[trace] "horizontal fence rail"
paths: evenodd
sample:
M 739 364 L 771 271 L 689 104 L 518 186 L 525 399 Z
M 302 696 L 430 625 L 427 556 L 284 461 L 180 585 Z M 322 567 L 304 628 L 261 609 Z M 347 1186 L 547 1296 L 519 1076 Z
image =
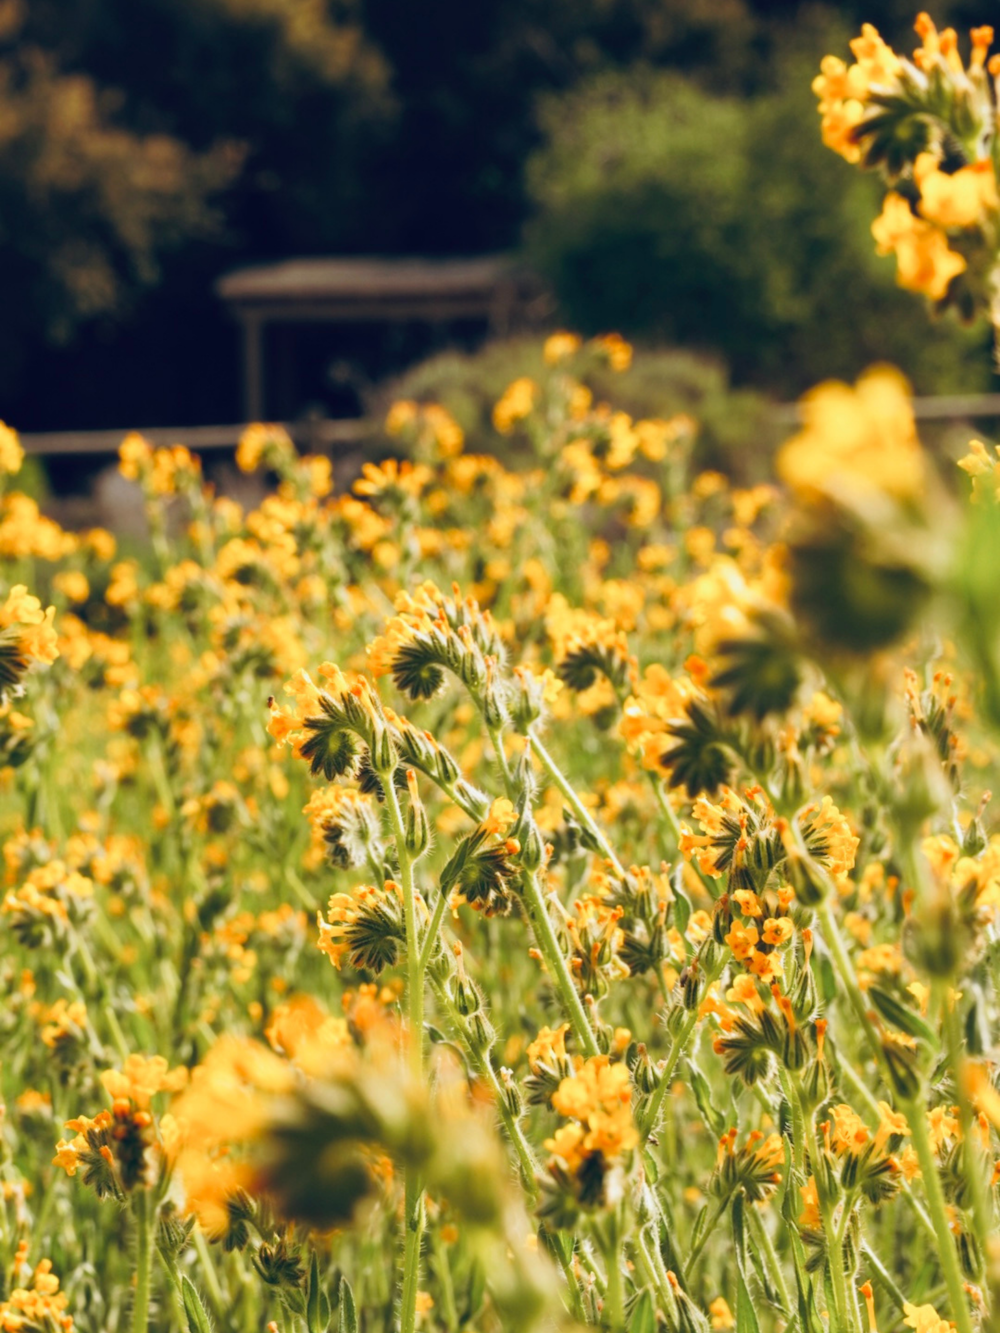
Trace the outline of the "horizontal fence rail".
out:
M 37 456 L 115 454 L 127 434 L 138 433 L 156 446 L 182 444 L 196 452 L 235 448 L 246 424 L 136 429 L 34 433 L 20 434 L 19 438 L 26 454 Z M 377 424 L 364 418 L 308 420 L 280 423 L 297 443 L 308 448 L 359 443 L 374 433 Z
M 129 430 L 112 430 L 34 433 L 21 434 L 20 439 L 26 454 L 38 456 L 115 454 Z M 366 418 L 318 418 L 281 423 L 296 443 L 308 449 L 359 444 L 377 433 L 378 423 Z M 1000 393 L 917 398 L 913 400 L 914 415 L 919 420 L 959 421 L 995 417 L 1000 418 Z M 155 445 L 182 444 L 196 452 L 235 448 L 246 425 L 226 425 L 140 429 L 136 431 Z M 803 419 L 799 404 L 782 404 L 774 407 L 773 418 L 777 425 L 793 426 Z
M 958 421 L 982 418 L 1000 417 L 1000 394 L 981 394 L 977 395 L 957 395 L 914 398 L 912 404 L 915 418 L 919 420 L 951 420 Z M 802 407 L 796 403 L 781 405 L 775 408 L 774 419 L 781 425 L 795 425 L 803 420 Z

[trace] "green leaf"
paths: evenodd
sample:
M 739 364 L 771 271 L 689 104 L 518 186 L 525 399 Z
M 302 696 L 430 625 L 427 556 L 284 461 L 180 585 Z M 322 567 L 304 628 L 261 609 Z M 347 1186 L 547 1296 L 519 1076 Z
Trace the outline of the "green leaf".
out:
M 835 972 L 831 960 L 827 957 L 821 957 L 813 963 L 817 968 L 819 975 L 819 990 L 824 1004 L 831 1005 L 836 1001 L 838 994 L 838 986 Z
M 629 1320 L 629 1333 L 656 1333 L 656 1319 L 653 1301 L 650 1293 L 648 1289 L 642 1291 L 632 1310 Z
M 746 1235 L 744 1225 L 744 1195 L 739 1191 L 733 1199 L 732 1210 L 732 1217 L 737 1273 L 737 1298 L 735 1315 L 736 1325 L 736 1333 L 760 1333 L 755 1306 L 751 1297 L 746 1273 L 747 1265 Z
M 680 934 L 684 935 L 693 910 L 690 900 L 683 887 L 683 862 L 677 866 L 672 878 L 672 889 L 674 896 L 673 923 Z
M 181 1282 L 182 1299 L 188 1323 L 189 1333 L 211 1333 L 211 1326 L 208 1315 L 194 1286 L 186 1275 L 181 1275 Z
M 470 1322 L 477 1316 L 482 1306 L 486 1289 L 486 1270 L 481 1260 L 477 1257 L 473 1262 L 471 1270 L 468 1293 L 467 1310 L 464 1322 Z
M 355 1301 L 352 1289 L 346 1278 L 342 1275 L 339 1288 L 337 1333 L 358 1333 L 358 1319 Z
M 710 1085 L 699 1067 L 692 1061 L 688 1061 L 689 1083 L 694 1095 L 700 1114 L 713 1135 L 719 1137 L 725 1129 L 725 1118 L 712 1101 Z
M 906 1034 L 924 1041 L 933 1046 L 937 1043 L 936 1034 L 915 1012 L 903 1004 L 889 992 L 874 984 L 868 988 L 867 994 L 875 1007 L 883 1018 Z
M 319 1277 L 318 1258 L 314 1250 L 310 1265 L 307 1310 L 307 1319 L 308 1333 L 328 1333 L 330 1321 L 330 1303 Z

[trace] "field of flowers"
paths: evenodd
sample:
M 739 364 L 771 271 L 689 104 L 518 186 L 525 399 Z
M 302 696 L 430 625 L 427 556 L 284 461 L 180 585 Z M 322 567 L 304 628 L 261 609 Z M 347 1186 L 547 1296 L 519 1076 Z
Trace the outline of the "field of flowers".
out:
M 699 465 L 695 420 L 636 420 L 592 396 L 587 373 L 632 359 L 622 338 L 548 338 L 544 377 L 514 381 L 495 406 L 496 453 L 471 455 L 449 412 L 431 403 L 397 402 L 385 423 L 391 453 L 341 490 L 325 457 L 301 457 L 279 427 L 250 426 L 236 460 L 275 484 L 254 512 L 212 492 L 190 452 L 126 438 L 119 467 L 142 490 L 151 539 L 129 557 L 107 531 L 63 532 L 16 486 L 22 455 L 15 432 L 0 429 L 0 829 L 3 850 L 0 1182 L 0 1329 L 76 1333 L 568 1329 L 833 1333 L 968 1333 L 1000 1327 L 998 1012 L 1000 829 L 989 791 L 1000 778 L 1000 458 L 979 440 L 956 465 L 922 449 L 904 380 L 888 366 L 813 390 L 768 482 L 740 487 Z M 904 62 L 866 28 L 851 66 L 829 56 L 816 85 L 828 144 L 885 172 L 891 189 L 873 232 L 909 287 L 973 310 L 992 299 L 998 240 L 993 34 L 975 31 L 970 66 L 922 15 L 918 56 Z

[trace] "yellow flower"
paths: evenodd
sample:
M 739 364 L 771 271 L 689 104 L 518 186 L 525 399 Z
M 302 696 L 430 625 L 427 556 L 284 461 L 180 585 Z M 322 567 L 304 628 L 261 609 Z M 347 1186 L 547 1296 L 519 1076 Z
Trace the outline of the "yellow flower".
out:
M 569 1023 L 565 1023 L 555 1030 L 545 1026 L 541 1029 L 534 1041 L 529 1044 L 526 1053 L 529 1066 L 534 1073 L 543 1064 L 557 1065 L 568 1057 L 565 1047 L 565 1037 L 570 1027 Z
M 798 1188 L 803 1202 L 803 1208 L 798 1219 L 800 1226 L 808 1230 L 818 1232 L 822 1231 L 822 1220 L 819 1208 L 817 1183 L 814 1176 L 810 1176 L 806 1184 Z
M 89 596 L 90 590 L 89 583 L 86 577 L 82 572 L 74 570 L 65 570 L 58 573 L 53 577 L 52 584 L 55 589 L 63 594 L 69 601 L 79 603 L 85 602 Z
M 821 125 L 821 135 L 823 144 L 852 164 L 860 161 L 861 152 L 853 133 L 864 117 L 864 105 L 855 99 L 832 103 L 824 110 Z
M 885 43 L 873 25 L 866 23 L 862 25 L 861 36 L 852 40 L 850 46 L 866 83 L 884 86 L 891 84 L 902 71 L 902 63 L 894 51 Z M 863 95 L 858 87 L 852 94 L 859 97 Z
M 745 927 L 741 922 L 734 921 L 725 939 L 737 961 L 744 961 L 750 957 L 760 937 L 756 926 Z
M 933 1306 L 928 1304 L 916 1306 L 909 1302 L 904 1302 L 904 1324 L 918 1333 L 951 1333 L 952 1325 L 946 1320 L 939 1316 Z
M 1000 499 L 1000 447 L 994 447 L 995 458 L 990 456 L 983 442 L 973 439 L 969 445 L 970 452 L 958 461 L 958 465 L 972 478 L 973 499 L 978 501 L 984 493 L 995 499 Z
M 607 356 L 609 364 L 613 370 L 620 373 L 628 370 L 631 364 L 633 353 L 632 346 L 616 333 L 611 333 L 592 340 L 590 345 Z
M 20 470 L 24 455 L 17 433 L 0 420 L 0 474 L 15 474 Z
M 518 816 L 513 804 L 507 797 L 498 797 L 493 800 L 488 814 L 482 822 L 481 826 L 487 833 L 505 837 L 513 825 L 517 822 Z
M 10 629 L 15 631 L 18 651 L 27 662 L 52 663 L 59 655 L 57 637 L 54 627 L 55 608 L 51 606 L 44 611 L 38 598 L 28 593 L 26 585 L 14 585 L 0 609 L 0 632 Z
M 897 282 L 903 288 L 925 294 L 935 301 L 943 299 L 952 280 L 967 269 L 965 257 L 949 249 L 947 236 L 943 230 L 913 213 L 908 202 L 899 194 L 891 191 L 885 198 L 882 214 L 872 224 L 872 233 L 876 241 L 878 254 L 886 255 L 894 252 L 897 259 Z
M 543 344 L 543 358 L 546 364 L 555 365 L 570 357 L 578 351 L 581 345 L 581 340 L 579 336 L 569 332 L 561 331 L 549 336 Z
M 140 1109 L 148 1108 L 152 1097 L 162 1091 L 177 1092 L 187 1084 L 188 1070 L 183 1065 L 171 1070 L 166 1059 L 160 1056 L 146 1057 L 136 1054 L 127 1057 L 122 1071 L 112 1070 L 105 1071 L 101 1076 L 102 1085 L 113 1099 L 128 1098 Z
M 863 1151 L 869 1140 L 869 1132 L 864 1123 L 854 1110 L 848 1104 L 837 1104 L 832 1109 L 834 1128 L 830 1138 L 834 1152 L 858 1155 Z
M 495 429 L 501 434 L 506 435 L 511 433 L 517 423 L 530 415 L 534 407 L 538 389 L 534 381 L 526 377 L 521 377 L 510 384 L 494 407 L 492 417 Z
M 992 162 L 987 159 L 976 162 L 953 173 L 942 172 L 938 167 L 938 159 L 934 153 L 923 153 L 918 155 L 914 163 L 914 177 L 920 191 L 920 213 L 923 218 L 942 227 L 970 227 L 982 224 L 988 212 L 996 212 L 1000 205 Z
M 735 1318 L 725 1298 L 720 1295 L 709 1304 L 708 1310 L 711 1320 L 713 1329 L 722 1331 L 724 1333 L 735 1328 Z
M 913 416 L 908 383 L 899 372 L 889 367 L 876 367 L 864 374 L 854 387 L 833 380 L 814 389 L 800 401 L 805 428 L 782 447 L 775 462 L 778 474 L 788 486 L 806 497 L 823 494 L 840 495 L 843 491 L 880 492 L 899 499 L 919 499 L 925 491 L 925 466 Z

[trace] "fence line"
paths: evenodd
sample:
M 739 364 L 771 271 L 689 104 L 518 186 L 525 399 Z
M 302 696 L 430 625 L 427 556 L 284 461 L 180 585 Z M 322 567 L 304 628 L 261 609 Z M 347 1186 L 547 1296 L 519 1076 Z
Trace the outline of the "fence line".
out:
M 90 431 L 26 433 L 19 436 L 26 454 L 38 456 L 115 454 L 129 430 L 100 430 Z M 281 423 L 296 442 L 308 450 L 347 444 L 359 444 L 377 432 L 377 422 L 364 418 L 316 419 Z M 980 394 L 914 398 L 913 403 L 914 416 L 919 420 L 967 420 L 1000 416 L 1000 394 Z M 137 432 L 156 445 L 183 444 L 197 452 L 235 448 L 245 425 L 234 425 L 147 428 Z M 773 418 L 778 425 L 793 426 L 802 420 L 799 404 L 782 404 L 774 407 Z
M 18 435 L 26 454 L 38 456 L 115 454 L 126 434 L 133 433 L 127 430 L 99 430 L 65 432 L 25 433 Z M 280 423 L 297 443 L 312 450 L 326 446 L 359 443 L 374 433 L 376 423 L 364 418 L 343 419 L 308 419 L 296 422 Z M 241 435 L 246 428 L 244 424 L 185 427 L 158 427 L 135 431 L 156 446 L 182 444 L 197 452 L 235 448 Z

